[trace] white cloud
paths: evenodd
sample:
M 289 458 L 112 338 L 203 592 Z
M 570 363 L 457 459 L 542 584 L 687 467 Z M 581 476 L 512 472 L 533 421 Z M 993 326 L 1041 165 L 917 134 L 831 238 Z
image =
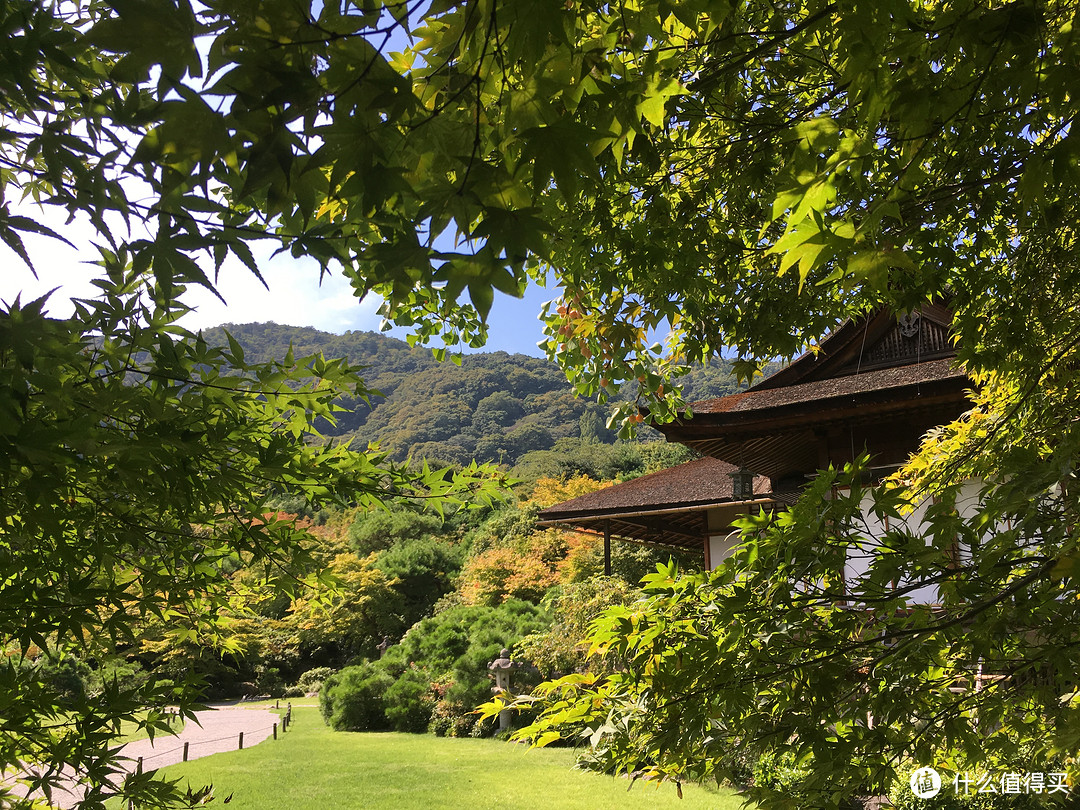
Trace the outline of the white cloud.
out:
M 191 287 L 184 300 L 196 310 L 183 318 L 183 325 L 195 330 L 227 323 L 272 322 L 297 326 L 309 326 L 336 333 L 352 330 L 379 330 L 381 318 L 375 313 L 382 300 L 371 294 L 360 303 L 340 271 L 324 275 L 320 283 L 317 263 L 308 259 L 295 259 L 285 253 L 273 258 L 271 245 L 253 245 L 253 253 L 270 290 L 236 259 L 227 259 L 216 282 L 224 303 L 204 288 Z M 57 288 L 50 298 L 47 311 L 57 318 L 72 314 L 71 298 L 94 298 L 97 289 L 90 282 L 100 275 L 100 268 L 92 263 L 99 257 L 93 241 L 101 241 L 90 223 L 82 217 L 65 224 L 65 212 L 23 205 L 18 213 L 36 218 L 68 239 L 76 248 L 45 236 L 27 235 L 24 241 L 40 277 L 35 278 L 27 266 L 6 245 L 0 244 L 0 300 L 11 304 L 19 294 L 24 303 Z M 541 302 L 557 295 L 557 289 L 532 287 L 521 301 L 497 294 L 490 320 L 490 339 L 485 349 L 540 355 L 535 343 L 543 338 L 537 316 Z M 408 330 L 395 328 L 390 334 L 403 339 Z
M 191 288 L 185 301 L 197 310 L 184 318 L 184 324 L 190 328 L 201 328 L 227 323 L 268 322 L 298 326 L 314 326 L 322 330 L 339 333 L 349 330 L 375 330 L 379 328 L 380 318 L 376 313 L 380 300 L 375 296 L 368 296 L 362 303 L 355 297 L 350 284 L 340 273 L 324 274 L 320 284 L 318 264 L 312 260 L 296 259 L 284 256 L 268 259 L 256 254 L 256 258 L 269 290 L 245 267 L 238 262 L 226 262 L 218 279 L 217 288 L 225 303 L 204 288 Z
M 239 323 L 272 321 L 282 324 L 317 327 L 326 331 L 377 330 L 381 319 L 376 313 L 380 300 L 374 295 L 359 303 L 348 282 L 340 273 L 324 275 L 321 282 L 316 262 L 284 255 L 273 258 L 270 246 L 255 246 L 255 257 L 269 290 L 239 261 L 228 259 L 219 273 L 217 287 L 225 304 L 205 288 L 191 287 L 185 299 L 196 311 L 184 317 L 183 324 L 193 329 L 215 326 L 225 322 Z M 12 304 L 18 296 L 24 303 L 53 291 L 47 306 L 49 313 L 60 318 L 72 314 L 71 298 L 94 298 L 98 289 L 90 282 L 102 272 L 93 262 L 99 257 L 93 242 L 100 241 L 92 225 L 82 217 L 65 224 L 63 212 L 22 205 L 21 214 L 34 217 L 69 240 L 75 248 L 50 237 L 28 234 L 23 239 L 38 276 L 6 245 L 0 245 L 0 300 Z

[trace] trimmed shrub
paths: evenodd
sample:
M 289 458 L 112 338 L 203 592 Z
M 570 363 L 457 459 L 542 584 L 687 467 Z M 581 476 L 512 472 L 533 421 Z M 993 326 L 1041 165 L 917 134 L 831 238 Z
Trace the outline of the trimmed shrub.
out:
M 384 697 L 386 719 L 394 731 L 421 733 L 427 731 L 435 700 L 430 679 L 425 673 L 415 669 L 409 669 L 387 689 Z
M 486 667 L 503 646 L 511 646 L 525 634 L 540 630 L 547 624 L 541 609 L 528 603 L 511 600 L 497 607 L 458 606 L 416 624 L 397 645 L 391 646 L 380 660 L 346 668 L 327 679 L 319 696 L 324 717 L 334 729 L 361 730 L 388 729 L 417 732 L 429 729 L 448 736 L 483 735 L 491 732 L 491 724 L 477 724 L 473 709 L 490 698 L 492 682 Z M 527 672 L 520 672 L 514 687 L 526 691 Z
M 320 694 L 320 710 L 325 721 L 336 731 L 365 731 L 386 730 L 390 727 L 386 717 L 384 697 L 386 692 L 394 683 L 393 677 L 375 664 L 365 663 L 358 666 L 345 668 L 325 681 Z
M 285 690 L 284 697 L 303 697 L 310 693 L 317 693 L 321 691 L 323 684 L 335 671 L 332 667 L 316 667 L 305 672 L 299 677 L 296 683 Z

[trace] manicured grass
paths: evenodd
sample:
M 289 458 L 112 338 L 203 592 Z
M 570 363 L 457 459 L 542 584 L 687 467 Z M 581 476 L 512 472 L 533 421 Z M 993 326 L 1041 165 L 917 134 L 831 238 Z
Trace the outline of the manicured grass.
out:
M 324 810 L 328 808 L 363 808 L 367 810 L 504 810 L 508 808 L 542 808 L 554 810 L 707 810 L 737 810 L 743 800 L 730 791 L 683 786 L 684 800 L 678 800 L 673 784 L 656 788 L 639 784 L 627 792 L 629 781 L 571 770 L 574 755 L 566 749 L 531 750 L 518 745 L 491 740 L 437 738 L 432 735 L 332 732 L 324 725 L 317 709 L 293 707 L 294 722 L 288 733 L 247 750 L 221 754 L 164 769 L 168 778 L 185 777 L 193 787 L 214 783 L 218 801 L 232 793 L 232 810 Z

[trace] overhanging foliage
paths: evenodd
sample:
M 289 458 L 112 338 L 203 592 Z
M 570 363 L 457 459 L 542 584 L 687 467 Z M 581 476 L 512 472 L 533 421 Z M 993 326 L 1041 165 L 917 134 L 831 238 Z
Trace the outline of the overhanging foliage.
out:
M 1066 606 L 1075 603 L 1075 509 L 1070 493 L 1077 439 L 1077 263 L 1076 6 L 1069 1 L 870 0 L 549 2 L 484 0 L 422 4 L 286 2 L 119 0 L 44 4 L 15 0 L 0 5 L 5 47 L 0 55 L 0 239 L 30 263 L 26 235 L 47 232 L 15 199 L 21 196 L 89 216 L 98 232 L 107 301 L 55 340 L 91 349 L 64 362 L 95 363 L 89 334 L 119 327 L 166 377 L 181 363 L 204 363 L 203 349 L 177 350 L 167 330 L 185 283 L 210 285 L 208 268 L 234 257 L 258 274 L 252 246 L 263 240 L 348 273 L 358 294 L 384 295 L 386 313 L 420 332 L 480 342 L 495 291 L 516 294 L 550 268 L 567 293 L 547 314 L 550 347 L 581 394 L 601 396 L 625 384 L 635 393 L 616 419 L 627 426 L 641 403 L 665 420 L 684 405 L 668 380 L 687 364 L 734 345 L 748 374 L 765 358 L 793 355 L 846 315 L 886 304 L 901 312 L 927 299 L 949 296 L 962 360 L 981 386 L 977 412 L 926 446 L 894 497 L 943 498 L 969 475 L 1003 483 L 975 522 L 954 531 L 979 538 L 1005 517 L 1027 530 L 974 548 L 975 593 L 957 589 L 953 609 L 983 597 L 991 606 L 962 623 L 972 636 L 934 667 L 966 668 L 975 649 L 1023 662 L 1029 651 L 993 639 L 1018 627 L 1043 626 L 1047 640 L 1019 635 L 1052 658 L 1050 689 L 1077 663 Z M 989 689 L 980 708 L 1036 753 L 1075 746 L 1070 698 L 1053 703 L 1039 686 L 1031 719 L 1018 719 L 1030 692 Z M 60 416 L 71 412 L 61 364 L 38 367 L 13 329 L 13 375 L 33 376 L 34 398 L 13 387 L 4 429 L 21 430 L 24 404 L 43 401 Z M 756 561 L 745 560 L 756 600 L 774 591 L 761 566 L 794 573 L 780 538 L 829 540 L 833 529 L 811 524 L 762 526 Z M 897 670 L 852 703 L 857 709 L 904 680 L 910 705 L 932 700 L 937 681 L 899 646 L 889 655 Z M 870 741 L 836 724 L 813 752 L 824 772 L 837 763 L 852 790 Z M 218 421 L 214 447 L 247 449 L 289 480 L 307 480 L 246 430 L 266 430 Z M 806 612 L 781 661 L 819 633 L 851 636 L 854 621 L 824 606 Z M 815 738 L 797 695 L 795 677 L 764 693 L 779 726 Z M 212 471 L 227 487 L 216 502 L 180 475 L 177 490 L 208 516 L 238 488 L 251 467 L 241 460 Z M 30 440 L 28 460 L 10 471 L 38 496 L 67 479 L 45 474 L 58 462 Z M 124 394 L 91 366 L 81 373 L 138 416 L 139 396 L 180 397 L 189 393 L 181 382 Z M 946 642 L 929 617 L 898 611 L 883 632 L 915 630 L 932 651 Z M 659 670 L 639 672 L 656 700 L 682 685 Z M 635 732 L 618 751 L 624 765 L 652 750 Z M 165 316 L 137 311 L 137 286 L 144 284 Z M 702 732 L 669 714 L 662 735 Z M 651 328 L 674 326 L 669 345 L 650 348 Z M 812 559 L 805 574 L 813 582 L 828 574 L 827 559 Z M 897 555 L 898 572 L 925 566 L 918 555 Z M 752 739 L 757 715 L 732 713 L 747 724 L 739 739 Z M 904 734 L 893 733 L 890 752 L 913 752 Z M 85 463 L 62 439 L 68 472 Z M 740 661 L 754 649 L 745 638 L 729 650 Z M 153 461 L 174 459 L 188 448 L 175 443 Z M 947 733 L 933 750 L 946 752 L 954 742 Z M 229 396 L 206 386 L 216 407 Z M 125 219 L 143 230 L 125 237 Z
M 297 594 L 314 581 L 303 532 L 266 505 L 270 495 L 285 491 L 302 493 L 307 503 L 374 505 L 389 497 L 415 497 L 446 505 L 471 495 L 490 500 L 497 483 L 483 472 L 400 469 L 376 453 L 355 453 L 342 446 L 307 443 L 316 419 L 333 417 L 332 402 L 358 381 L 354 367 L 314 356 L 255 366 L 246 363 L 238 346 L 215 348 L 175 325 L 176 311 L 157 305 L 150 291 L 131 275 L 124 285 L 105 285 L 100 301 L 82 303 L 71 320 L 44 317 L 42 299 L 0 312 L 0 550 L 3 646 L 0 768 L 34 775 L 27 785 L 46 790 L 74 779 L 88 787 L 84 807 L 97 806 L 114 785 L 120 755 L 108 748 L 122 721 L 134 721 L 141 707 L 154 707 L 144 722 L 158 732 L 166 731 L 165 705 L 176 704 L 186 715 L 193 704 L 199 673 L 189 672 L 189 683 L 105 684 L 101 694 L 74 693 L 30 663 L 39 658 L 59 660 L 72 653 L 88 661 L 135 645 L 141 630 L 159 621 L 177 643 L 190 639 L 229 651 L 223 625 L 244 606 L 248 592 Z M 128 798 L 152 804 L 176 797 L 172 787 L 140 777 L 127 781 Z M 237 558 L 253 575 L 242 581 L 226 575 Z

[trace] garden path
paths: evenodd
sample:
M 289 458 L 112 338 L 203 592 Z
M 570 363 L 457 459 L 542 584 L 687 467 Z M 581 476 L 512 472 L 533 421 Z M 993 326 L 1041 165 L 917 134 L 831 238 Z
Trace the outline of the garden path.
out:
M 141 757 L 144 771 L 155 769 L 182 762 L 185 742 L 188 746 L 188 760 L 228 751 L 238 750 L 239 736 L 243 732 L 243 744 L 245 748 L 261 743 L 272 735 L 274 724 L 281 730 L 281 717 L 267 709 L 243 708 L 227 705 L 196 712 L 195 720 L 189 721 L 178 735 L 158 735 L 155 740 L 139 740 L 124 745 L 122 751 L 128 761 L 124 763 L 125 773 L 134 772 Z M 74 783 L 70 790 L 57 790 L 53 792 L 53 803 L 55 807 L 67 810 L 76 806 L 83 794 Z

